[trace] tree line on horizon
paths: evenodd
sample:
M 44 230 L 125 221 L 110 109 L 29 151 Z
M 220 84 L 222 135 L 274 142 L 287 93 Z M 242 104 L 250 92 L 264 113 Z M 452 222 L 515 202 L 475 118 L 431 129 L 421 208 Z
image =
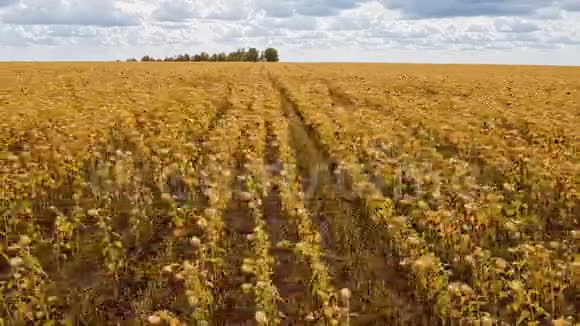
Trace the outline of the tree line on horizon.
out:
M 140 61 L 143 62 L 279 62 L 279 54 L 277 49 L 273 48 L 268 48 L 262 51 L 255 48 L 250 48 L 246 50 L 245 48 L 240 48 L 233 52 L 227 53 L 223 52 L 210 54 L 206 52 L 202 52 L 198 54 L 181 54 L 171 57 L 165 57 L 164 59 L 158 58 L 157 59 L 148 55 L 143 56 Z M 129 58 L 127 62 L 137 62 L 138 60 L 134 58 Z

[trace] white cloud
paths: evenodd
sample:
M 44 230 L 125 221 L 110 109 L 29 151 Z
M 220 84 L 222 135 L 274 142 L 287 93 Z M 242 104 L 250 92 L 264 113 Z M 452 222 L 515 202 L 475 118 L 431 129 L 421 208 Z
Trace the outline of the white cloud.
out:
M 446 60 L 431 55 L 449 53 L 448 60 L 494 61 L 506 63 L 517 57 L 506 54 L 526 49 L 531 54 L 522 60 L 532 58 L 540 63 L 554 63 L 575 62 L 580 65 L 580 59 L 570 55 L 580 50 L 580 0 L 282 0 L 217 0 L 210 2 L 203 0 L 0 0 L 0 60 L 11 59 L 17 54 L 24 58 L 54 59 L 57 54 L 70 59 L 120 59 L 147 54 L 160 57 L 182 53 L 230 51 L 238 47 L 258 47 L 275 46 L 280 48 L 283 60 L 330 60 L 338 58 L 349 61 L 358 60 L 404 61 L 408 56 L 410 60 L 442 62 Z M 410 56 L 406 51 L 417 52 Z M 544 55 L 552 50 L 554 55 Z
M 69 38 L 87 38 L 94 37 L 98 36 L 98 32 L 94 27 L 90 26 L 76 26 L 58 25 L 54 25 L 49 27 L 46 31 L 46 36 L 52 37 Z
M 140 24 L 137 16 L 125 12 L 116 6 L 113 0 L 84 1 L 78 0 L 71 0 L 67 1 L 61 0 L 24 0 L 12 9 L 7 11 L 1 16 L 4 23 L 19 25 L 83 25 L 106 26 L 128 26 Z
M 193 2 L 186 0 L 162 0 L 157 8 L 152 15 L 154 19 L 159 21 L 176 22 L 181 22 L 186 21 L 194 17 L 195 15 L 194 5 Z
M 540 26 L 534 23 L 518 20 L 512 21 L 508 21 L 503 19 L 499 19 L 494 22 L 497 31 L 501 32 L 514 33 L 528 33 L 535 32 L 541 30 Z
M 229 20 L 233 21 L 246 19 L 254 12 L 251 1 L 245 0 L 236 1 L 228 0 L 217 0 L 209 2 L 202 0 L 162 0 L 153 12 L 152 18 L 159 21 L 180 22 L 196 19 Z
M 317 29 L 318 24 L 316 18 L 309 16 L 296 16 L 292 18 L 280 19 L 281 18 L 268 19 L 263 19 L 254 25 L 260 25 L 268 29 L 275 30 L 279 29 L 298 30 L 313 30 Z
M 253 12 L 252 2 L 245 0 L 238 0 L 234 1 L 230 0 L 215 0 L 212 7 L 201 17 L 205 18 L 223 20 L 238 20 L 247 19 Z

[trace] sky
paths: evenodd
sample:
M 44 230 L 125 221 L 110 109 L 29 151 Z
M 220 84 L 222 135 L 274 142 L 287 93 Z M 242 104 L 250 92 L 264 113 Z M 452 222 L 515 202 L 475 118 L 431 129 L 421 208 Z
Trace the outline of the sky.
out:
M 146 55 L 162 57 L 185 53 L 232 51 L 241 47 L 278 48 L 282 61 L 316 62 L 321 61 L 526 64 L 580 65 L 580 0 L 96 0 L 0 0 L 0 60 L 5 61 L 82 61 L 119 60 Z

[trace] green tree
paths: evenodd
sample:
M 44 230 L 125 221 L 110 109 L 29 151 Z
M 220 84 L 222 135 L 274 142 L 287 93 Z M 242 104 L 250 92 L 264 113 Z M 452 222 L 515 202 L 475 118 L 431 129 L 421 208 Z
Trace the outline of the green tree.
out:
M 246 53 L 244 59 L 244 61 L 253 62 L 257 62 L 259 58 L 259 51 L 255 48 L 250 48 Z
M 186 62 L 190 61 L 190 57 L 189 54 L 180 54 L 179 56 L 178 54 L 176 58 L 175 56 L 175 61 L 182 62 Z
M 244 59 L 246 55 L 246 51 L 244 48 L 240 48 L 242 49 L 239 49 L 234 52 L 229 53 L 227 56 L 227 61 L 231 61 L 235 62 L 244 61 Z
M 264 52 L 264 58 L 265 58 L 267 62 L 278 62 L 279 60 L 279 56 L 278 51 L 274 48 L 267 48 Z
M 156 59 L 148 55 L 144 56 L 140 61 L 156 61 L 175 62 L 173 61 L 184 62 L 192 61 L 197 62 L 205 61 L 220 62 L 226 61 L 239 62 L 243 61 L 252 62 L 279 62 L 279 55 L 277 50 L 273 48 L 268 48 L 262 51 L 255 48 L 250 48 L 246 50 L 246 48 L 240 48 L 235 51 L 228 53 L 218 53 L 208 54 L 207 52 L 203 52 L 193 55 L 185 54 L 181 54 L 163 59 Z M 130 58 L 126 61 L 136 61 L 138 60 Z

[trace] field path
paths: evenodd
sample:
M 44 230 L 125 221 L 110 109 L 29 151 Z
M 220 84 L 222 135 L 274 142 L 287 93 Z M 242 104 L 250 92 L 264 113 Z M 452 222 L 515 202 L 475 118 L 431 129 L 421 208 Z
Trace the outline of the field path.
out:
M 279 176 L 284 167 L 279 158 L 279 143 L 274 133 L 272 122 L 266 121 L 266 148 L 264 161 L 267 169 L 268 177 L 271 181 L 270 187 L 267 191 L 267 195 L 263 200 L 263 208 L 267 226 L 267 231 L 270 236 L 271 244 L 271 254 L 275 259 L 273 281 L 280 294 L 281 299 L 279 310 L 282 314 L 282 324 L 291 325 L 300 322 L 313 308 L 313 299 L 310 293 L 308 284 L 308 270 L 306 265 L 297 258 L 292 248 L 299 240 L 296 221 L 289 218 L 283 210 L 280 191 L 280 183 L 284 182 Z
M 321 142 L 315 130 L 306 123 L 296 106 L 281 87 L 274 81 L 274 86 L 280 94 L 282 111 L 289 122 L 292 145 L 300 168 L 302 185 L 305 195 L 306 206 L 312 214 L 314 224 L 320 234 L 325 263 L 328 267 L 336 289 L 348 288 L 352 293 L 350 301 L 350 321 L 355 325 L 379 325 L 386 322 L 424 323 L 428 314 L 419 304 L 413 302 L 410 289 L 406 285 L 407 281 L 398 270 L 398 261 L 385 255 L 384 246 L 388 246 L 385 230 L 378 226 L 371 225 L 364 215 L 362 204 L 350 191 L 351 181 L 347 171 L 339 171 L 339 161 L 331 159 L 331 152 Z M 347 105 L 341 101 L 336 107 Z

